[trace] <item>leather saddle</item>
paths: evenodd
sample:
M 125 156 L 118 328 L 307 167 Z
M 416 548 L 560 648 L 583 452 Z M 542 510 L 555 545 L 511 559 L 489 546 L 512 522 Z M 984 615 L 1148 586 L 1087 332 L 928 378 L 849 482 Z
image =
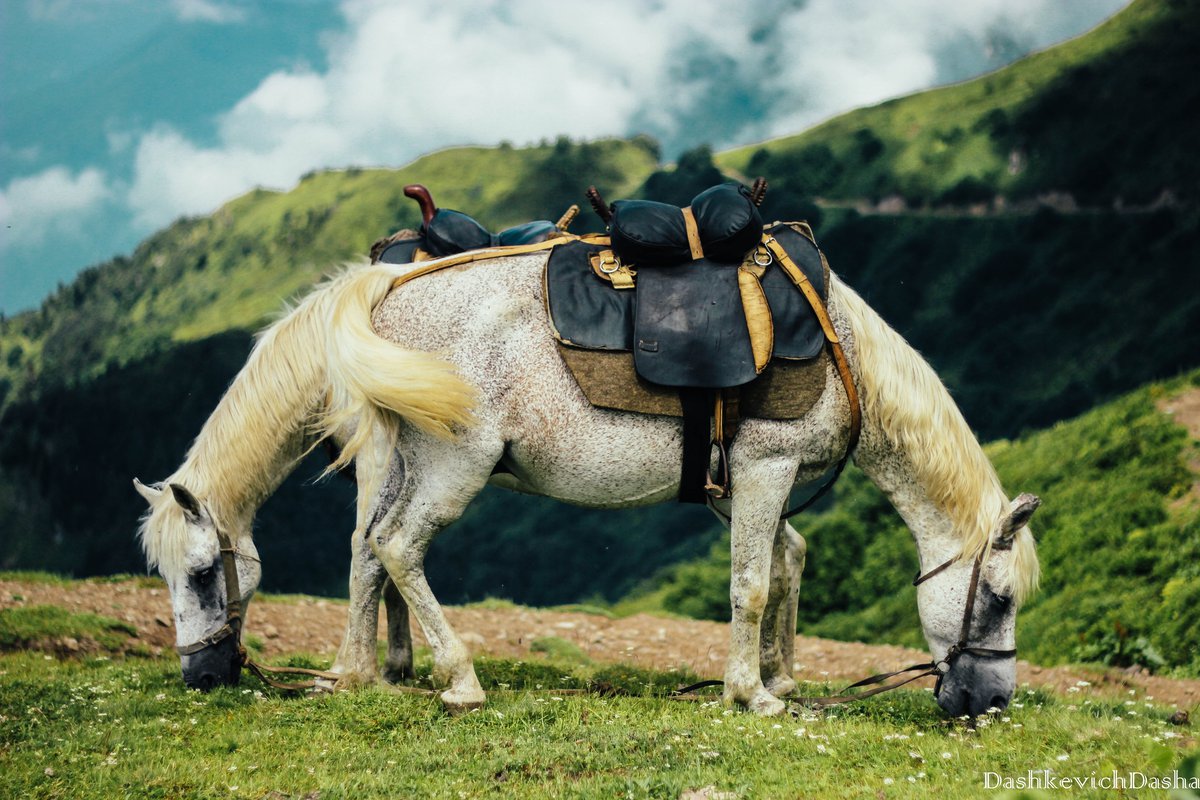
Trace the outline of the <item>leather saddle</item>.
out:
M 762 244 L 768 238 L 783 247 L 823 299 L 827 291 L 827 268 L 806 224 L 775 223 L 765 228 L 748 192 L 741 185 L 723 184 L 697 195 L 688 211 L 675 206 L 645 201 L 618 201 L 612 205 L 609 245 L 584 240 L 555 247 L 546 269 L 547 304 L 558 341 L 573 348 L 632 352 L 638 376 L 651 383 L 668 387 L 720 389 L 745 385 L 760 375 L 772 359 L 808 360 L 819 356 L 826 340 L 812 307 Z
M 827 338 L 810 300 L 798 288 L 797 280 L 809 283 L 822 303 L 827 291 L 827 268 L 807 225 L 776 223 L 765 228 L 752 195 L 738 183 L 715 186 L 697 195 L 686 208 L 646 201 L 618 201 L 611 206 L 608 241 L 584 240 L 561 245 L 554 250 L 546 268 L 547 303 L 556 337 L 569 350 L 631 351 L 638 381 L 675 390 L 684 423 L 684 450 L 680 497 L 681 502 L 705 502 L 705 490 L 727 497 L 728 480 L 705 480 L 710 454 L 709 419 L 717 417 L 715 441 L 724 470 L 724 441 L 732 437 L 739 391 L 762 375 L 774 358 L 810 362 L 822 354 Z M 565 351 L 563 357 L 588 395 L 585 360 Z M 779 253 L 785 254 L 788 268 L 781 265 Z
M 405 195 L 417 201 L 421 209 L 423 221 L 419 231 L 403 231 L 373 244 L 371 250 L 372 263 L 401 264 L 455 255 L 479 249 L 531 244 L 551 239 L 561 234 L 574 216 L 571 211 L 557 223 L 546 220 L 532 221 L 493 233 L 467 214 L 451 209 L 437 208 L 428 189 L 419 183 L 404 187 Z

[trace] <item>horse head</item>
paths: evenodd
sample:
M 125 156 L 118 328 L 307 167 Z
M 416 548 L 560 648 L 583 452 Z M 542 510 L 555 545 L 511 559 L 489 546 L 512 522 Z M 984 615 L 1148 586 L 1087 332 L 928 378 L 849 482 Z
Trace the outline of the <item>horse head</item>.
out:
M 955 557 L 915 578 L 922 626 L 939 675 L 935 692 L 938 705 L 951 716 L 977 715 L 993 708 L 1006 709 L 1016 686 L 1015 618 L 1020 598 L 1014 595 L 1012 574 L 1019 567 L 1010 562 L 1019 557 L 1013 543 L 1018 535 L 1032 536 L 1024 527 L 1041 503 L 1038 497 L 1025 493 L 1012 502 L 992 532 L 988 543 L 974 558 Z
M 261 567 L 247 522 L 239 531 L 224 530 L 210 509 L 188 489 L 177 483 L 146 485 L 135 479 L 134 487 L 151 506 L 142 523 L 141 538 L 150 566 L 156 566 L 167 584 L 170 593 L 183 678 L 189 687 L 207 691 L 219 685 L 237 685 L 244 657 L 240 637 L 244 611 L 261 579 Z

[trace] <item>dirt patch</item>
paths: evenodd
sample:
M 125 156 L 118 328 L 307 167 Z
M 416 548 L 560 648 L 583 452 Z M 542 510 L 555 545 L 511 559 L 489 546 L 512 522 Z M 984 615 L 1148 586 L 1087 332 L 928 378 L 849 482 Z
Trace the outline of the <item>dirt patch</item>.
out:
M 1192 486 L 1189 492 L 1172 503 L 1172 507 L 1177 507 L 1200 505 L 1200 447 L 1195 446 L 1195 442 L 1200 442 L 1200 388 L 1191 388 L 1173 397 L 1157 402 L 1159 410 L 1171 417 L 1176 422 L 1187 429 L 1194 443 L 1188 457 L 1188 465 L 1194 475 Z
M 720 623 L 639 615 L 617 620 L 594 614 L 521 608 L 447 607 L 447 617 L 474 653 L 510 658 L 541 658 L 529 649 L 534 641 L 552 636 L 573 643 L 594 661 L 630 663 L 662 670 L 685 667 L 703 678 L 720 677 L 727 651 L 729 626 Z M 167 589 L 133 580 L 124 582 L 79 581 L 61 585 L 0 580 L 0 608 L 45 604 L 117 618 L 137 627 L 137 639 L 152 654 L 170 653 L 175 641 Z M 250 605 L 246 633 L 261 640 L 266 658 L 299 651 L 332 658 L 340 643 L 347 612 L 345 602 L 315 598 L 259 601 Z M 1018 682 L 1060 691 L 1082 688 L 1083 692 L 1150 699 L 1169 706 L 1193 710 L 1200 701 L 1200 680 L 1176 680 L 1128 670 L 1061 667 L 1046 668 L 1018 661 Z M 796 679 L 814 681 L 849 681 L 929 659 L 925 652 L 891 645 L 871 645 L 798 636 L 795 645 Z M 425 642 L 414 620 L 414 636 L 419 645 Z

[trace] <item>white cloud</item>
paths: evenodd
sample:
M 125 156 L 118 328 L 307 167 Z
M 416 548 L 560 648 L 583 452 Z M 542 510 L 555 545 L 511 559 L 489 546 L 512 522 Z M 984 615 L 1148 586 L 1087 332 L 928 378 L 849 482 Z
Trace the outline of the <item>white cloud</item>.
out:
M 929 86 L 942 74 L 935 53 L 948 42 L 976 50 L 975 61 L 985 64 L 989 32 L 999 26 L 1028 47 L 1045 45 L 1118 8 L 1125 0 L 1075 0 L 1068 15 L 1059 0 L 922 0 L 885 4 L 869 0 L 815 0 L 799 5 L 783 0 L 760 0 L 739 6 L 681 0 L 572 5 L 546 0 L 471 0 L 450 4 L 435 0 L 344 0 L 345 30 L 327 39 L 327 69 L 320 73 L 300 68 L 273 73 L 222 117 L 215 146 L 200 146 L 171 129 L 158 128 L 140 138 L 129 201 L 142 227 L 158 226 L 181 214 L 202 213 L 257 184 L 285 188 L 313 168 L 356 165 L 398 165 L 430 150 L 466 143 L 527 142 L 561 134 L 590 138 L 648 132 L 665 141 L 668 154 L 704 142 L 720 147 L 797 131 L 830 114 Z M 230 7 L 207 0 L 175 0 L 195 13 Z
M 245 10 L 236 6 L 211 0 L 171 0 L 171 7 L 179 19 L 188 22 L 204 22 L 221 24 L 234 23 L 244 21 L 246 17 Z
M 55 235 L 71 234 L 79 231 L 89 215 L 99 209 L 101 204 L 113 195 L 104 174 L 92 167 L 75 174 L 63 167 L 52 167 L 37 174 L 13 179 L 0 193 L 0 248 L 5 249 L 15 245 L 36 245 Z

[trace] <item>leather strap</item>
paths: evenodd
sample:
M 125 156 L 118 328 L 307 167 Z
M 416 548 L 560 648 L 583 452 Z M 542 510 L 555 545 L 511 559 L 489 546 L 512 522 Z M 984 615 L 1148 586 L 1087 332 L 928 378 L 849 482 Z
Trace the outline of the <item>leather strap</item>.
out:
M 785 519 L 807 509 L 830 490 L 840 476 L 857 446 L 861 435 L 862 415 L 860 400 L 849 364 L 823 299 L 804 273 L 795 263 L 774 237 L 766 235 L 762 242 L 787 275 L 807 299 L 817 318 L 827 341 L 827 345 L 845 389 L 850 411 L 850 429 L 846 451 L 831 477 L 817 492 L 801 505 L 785 511 L 780 517 Z
M 482 260 L 506 256 L 518 255 L 546 250 L 574 241 L 583 241 L 594 244 L 607 245 L 611 243 L 608 235 L 586 234 L 580 236 L 565 233 L 560 236 L 532 244 L 495 247 L 474 250 L 428 262 L 426 266 L 418 268 L 397 277 L 392 284 L 393 289 L 416 278 L 448 268 L 476 262 Z
M 695 216 L 690 206 L 681 208 L 692 261 L 704 258 L 704 253 Z

